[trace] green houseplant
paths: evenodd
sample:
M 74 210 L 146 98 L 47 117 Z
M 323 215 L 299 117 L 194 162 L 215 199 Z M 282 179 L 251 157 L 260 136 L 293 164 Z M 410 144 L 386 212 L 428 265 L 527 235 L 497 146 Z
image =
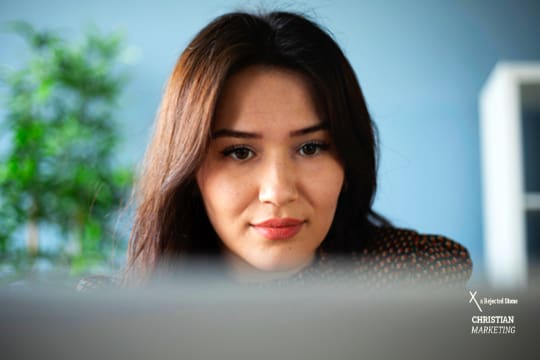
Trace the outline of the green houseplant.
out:
M 4 263 L 22 261 L 29 264 L 38 257 L 48 256 L 55 262 L 61 261 L 77 273 L 97 263 L 107 261 L 115 242 L 114 224 L 116 211 L 121 207 L 131 187 L 132 173 L 129 168 L 117 166 L 115 150 L 119 141 L 119 134 L 113 114 L 128 77 L 119 62 L 122 51 L 122 37 L 116 34 L 102 35 L 95 30 L 88 31 L 80 43 L 68 42 L 53 32 L 37 31 L 26 23 L 13 23 L 11 28 L 25 39 L 31 50 L 31 57 L 21 68 L 14 70 L 3 69 L 1 76 L 5 94 L 3 104 L 5 116 L 0 122 L 0 132 L 9 146 L 0 155 L 0 257 Z M 61 245 L 53 252 L 45 252 L 40 243 L 40 227 L 56 228 Z M 25 234 L 25 251 L 14 245 L 16 233 Z

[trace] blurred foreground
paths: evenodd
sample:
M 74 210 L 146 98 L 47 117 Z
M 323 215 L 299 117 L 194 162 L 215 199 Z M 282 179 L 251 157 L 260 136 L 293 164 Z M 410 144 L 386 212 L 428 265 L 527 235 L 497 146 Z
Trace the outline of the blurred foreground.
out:
M 520 358 L 534 358 L 539 324 L 540 277 L 538 272 L 532 276 L 528 288 L 517 291 L 494 289 L 476 283 L 473 288 L 448 290 L 437 287 L 374 289 L 348 284 L 315 282 L 298 286 L 275 286 L 243 285 L 226 282 L 208 272 L 197 276 L 177 277 L 143 288 L 110 288 L 90 293 L 86 293 L 39 287 L 24 290 L 5 286 L 0 292 L 0 344 L 3 358 L 106 359 L 320 359 L 395 358 L 403 356 L 418 358 Z

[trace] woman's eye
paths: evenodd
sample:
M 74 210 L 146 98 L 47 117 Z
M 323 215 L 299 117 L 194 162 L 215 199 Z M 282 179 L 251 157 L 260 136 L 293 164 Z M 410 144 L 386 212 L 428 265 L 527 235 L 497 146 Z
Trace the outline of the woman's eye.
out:
M 245 160 L 249 159 L 254 156 L 254 152 L 250 149 L 246 147 L 240 146 L 235 146 L 226 149 L 222 152 L 224 156 L 229 157 L 231 157 L 236 160 Z
M 318 154 L 323 150 L 327 150 L 329 146 L 329 144 L 320 142 L 311 142 L 303 144 L 298 151 L 300 155 L 305 156 L 313 156 Z

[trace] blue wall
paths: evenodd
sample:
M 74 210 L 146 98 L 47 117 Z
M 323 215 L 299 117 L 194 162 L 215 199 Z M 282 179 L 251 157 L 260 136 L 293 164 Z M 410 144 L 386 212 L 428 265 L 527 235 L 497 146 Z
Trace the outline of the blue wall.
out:
M 136 162 L 141 158 L 165 81 L 179 53 L 197 31 L 215 16 L 234 9 L 275 8 L 303 11 L 311 15 L 332 32 L 353 64 L 365 93 L 371 111 L 380 131 L 381 147 L 380 187 L 375 206 L 398 225 L 417 229 L 424 232 L 441 233 L 459 241 L 468 247 L 476 264 L 477 277 L 481 272 L 483 255 L 482 236 L 481 184 L 477 103 L 479 91 L 495 63 L 500 60 L 540 60 L 540 1 L 453 0 L 342 1 L 277 2 L 273 1 L 241 2 L 221 0 L 178 1 L 96 0 L 85 2 L 62 0 L 25 0 L 0 2 L 0 22 L 24 19 L 40 28 L 51 27 L 76 37 L 83 24 L 95 24 L 104 31 L 119 29 L 125 32 L 136 58 L 130 70 L 134 77 L 125 96 L 120 116 L 127 139 L 119 155 L 121 161 Z M 0 63 L 16 66 L 18 61 L 25 58 L 26 52 L 21 40 L 10 34 L 2 33 L 0 37 Z

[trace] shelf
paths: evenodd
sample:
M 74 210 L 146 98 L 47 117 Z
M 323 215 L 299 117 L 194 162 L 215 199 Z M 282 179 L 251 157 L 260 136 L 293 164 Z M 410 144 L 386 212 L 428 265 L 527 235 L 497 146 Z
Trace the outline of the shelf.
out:
M 527 211 L 540 211 L 540 193 L 529 193 L 525 194 L 525 207 Z

